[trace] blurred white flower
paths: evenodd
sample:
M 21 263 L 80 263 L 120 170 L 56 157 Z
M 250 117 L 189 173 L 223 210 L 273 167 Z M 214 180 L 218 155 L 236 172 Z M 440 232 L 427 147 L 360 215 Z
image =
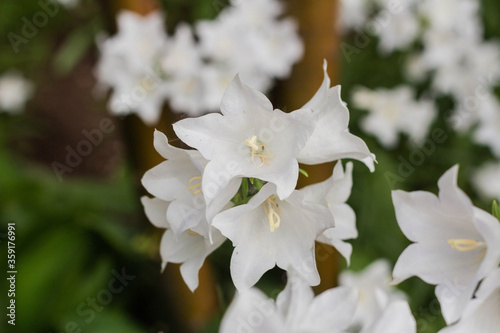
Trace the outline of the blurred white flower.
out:
M 362 331 L 362 332 L 366 333 L 417 333 L 416 321 L 406 300 L 395 300 L 388 303 L 383 311 L 373 325 Z
M 234 0 L 229 7 L 223 10 L 215 20 L 196 22 L 196 32 L 199 37 L 199 44 L 201 55 L 207 62 L 209 66 L 209 75 L 214 76 L 214 70 L 222 70 L 220 77 L 233 77 L 237 74 L 249 85 L 260 91 L 266 91 L 270 88 L 273 78 L 285 78 L 290 74 L 292 65 L 303 56 L 303 45 L 297 33 L 297 27 L 294 21 L 280 18 L 283 13 L 283 7 L 279 1 L 273 0 Z M 206 99 L 220 101 L 228 81 L 226 85 L 217 90 L 211 89 L 210 94 Z M 210 90 L 210 83 L 206 90 Z M 217 108 L 208 108 L 212 111 Z M 215 105 L 212 101 L 209 105 Z
M 403 293 L 390 286 L 391 279 L 389 263 L 385 260 L 380 259 L 372 263 L 362 271 L 357 273 L 349 271 L 344 271 L 339 274 L 339 285 L 343 286 L 352 287 L 358 291 L 359 297 L 355 315 L 353 321 L 353 328 L 365 332 L 371 332 L 370 328 L 374 326 L 388 304 L 394 301 L 401 300 L 405 298 Z
M 54 0 L 58 3 L 64 6 L 68 9 L 72 9 L 76 7 L 80 2 L 80 0 Z
M 432 101 L 424 99 L 416 100 L 414 90 L 409 86 L 400 86 L 392 89 L 388 89 L 380 88 L 373 91 L 363 87 L 360 87 L 355 90 L 352 97 L 354 106 L 368 110 L 369 114 L 361 120 L 361 126 L 363 130 L 374 135 L 382 145 L 388 148 L 392 148 L 396 146 L 399 141 L 398 133 L 406 133 L 414 144 L 419 145 L 425 140 L 431 124 L 435 118 L 437 112 Z
M 340 4 L 340 8 L 339 23 L 341 29 L 345 31 L 349 29 L 358 30 L 362 28 L 368 20 L 369 14 L 370 16 L 371 5 L 373 1 L 369 0 L 341 0 Z
M 286 287 L 278 296 L 275 302 L 258 290 L 253 288 L 237 294 L 223 318 L 221 324 L 220 333 L 248 332 L 271 333 L 345 333 L 351 322 L 356 305 L 357 294 L 354 289 L 346 287 L 339 287 L 328 290 L 315 297 L 312 289 L 299 278 L 289 274 Z
M 34 86 L 32 82 L 24 78 L 21 73 L 14 70 L 10 70 L 0 75 L 0 111 L 4 111 L 9 113 L 16 114 L 22 112 L 28 99 L 30 99 L 34 92 Z
M 290 74 L 293 64 L 301 58 L 303 53 L 302 43 L 297 33 L 297 26 L 291 19 L 282 19 L 283 7 L 278 0 L 233 0 L 231 5 L 224 9 L 215 20 L 196 22 L 195 33 L 184 23 L 179 24 L 174 35 L 170 37 L 166 34 L 163 15 L 157 11 L 143 17 L 132 12 L 123 11 L 118 14 L 118 34 L 109 38 L 103 38 L 97 43 L 102 54 L 95 71 L 101 88 L 114 89 L 108 106 L 112 113 L 121 115 L 135 113 L 148 125 L 158 123 L 163 103 L 168 99 L 173 110 L 195 116 L 218 110 L 224 92 L 231 79 L 238 74 L 251 86 L 261 91 L 269 90 L 274 78 L 285 78 Z
M 353 166 L 351 162 L 347 163 L 345 173 L 340 160 L 339 160 L 334 167 L 333 174 L 330 178 L 322 182 L 304 187 L 300 190 L 304 195 L 304 200 L 319 203 L 328 208 L 335 219 L 335 227 L 326 230 L 316 239 L 320 242 L 334 246 L 349 264 L 352 251 L 352 245 L 343 240 L 356 238 L 358 235 L 356 227 L 356 217 L 354 211 L 346 202 L 351 193 L 352 183 L 352 170 Z
M 388 0 L 390 1 L 383 1 L 383 7 L 373 20 L 375 22 L 382 22 L 377 25 L 375 33 L 379 38 L 378 48 L 382 54 L 387 54 L 399 50 L 405 50 L 413 43 L 418 36 L 420 29 L 420 25 L 417 13 L 414 5 L 416 1 L 398 1 L 397 10 L 392 9 L 395 5 L 396 2 Z
M 462 317 L 457 324 L 445 328 L 439 331 L 439 333 L 468 333 L 472 332 L 479 333 L 487 333 L 500 332 L 500 268 L 498 268 L 487 276 L 481 284 L 475 295 L 474 299 L 470 301 L 466 308 Z
M 461 316 L 467 304 L 472 297 L 479 281 L 494 270 L 500 263 L 500 225 L 495 217 L 480 209 L 473 206 L 471 201 L 457 186 L 458 166 L 454 166 L 443 175 L 438 182 L 439 196 L 423 191 L 412 192 L 394 191 L 392 195 L 398 223 L 405 236 L 414 243 L 407 247 L 397 260 L 393 273 L 396 284 L 412 276 L 418 276 L 427 283 L 437 285 L 435 292 L 440 304 L 445 321 L 449 324 L 456 322 Z
M 498 158 L 500 158 L 500 102 L 496 96 L 492 95 L 488 95 L 488 97 L 481 100 L 480 109 L 478 114 L 479 120 L 479 124 L 474 132 L 473 139 L 476 143 L 487 145 L 493 154 Z
M 161 113 L 161 108 L 166 97 L 167 91 L 159 69 L 159 61 L 168 39 L 164 30 L 164 16 L 159 12 L 153 12 L 144 17 L 130 11 L 122 11 L 117 15 L 118 32 L 115 36 L 100 41 L 99 46 L 101 57 L 96 67 L 95 75 L 103 88 L 114 88 L 108 105 L 111 112 L 120 115 L 135 113 L 147 124 L 151 125 L 157 123 Z
M 489 199 L 493 199 L 500 200 L 500 181 L 500 162 L 488 162 L 480 167 L 476 170 L 474 172 L 471 180 L 473 185 L 480 194 L 484 197 Z
M 218 229 L 226 237 L 232 241 L 235 247 L 231 260 L 231 274 L 233 282 L 238 290 L 245 290 L 255 285 L 264 273 L 276 266 L 288 271 L 293 270 L 298 275 L 309 285 L 318 285 L 320 281 L 315 259 L 315 239 L 326 229 L 334 227 L 334 221 L 333 216 L 327 208 L 317 203 L 305 201 L 303 195 L 300 191 L 295 191 L 284 200 L 280 200 L 276 192 L 276 186 L 268 182 L 248 203 L 227 210 L 218 214 L 213 220 L 213 226 Z

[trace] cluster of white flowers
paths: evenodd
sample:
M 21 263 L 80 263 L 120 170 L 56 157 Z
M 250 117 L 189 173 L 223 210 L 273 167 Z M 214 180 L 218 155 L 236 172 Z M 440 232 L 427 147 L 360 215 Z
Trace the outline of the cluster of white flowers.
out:
M 399 141 L 398 133 L 403 133 L 407 134 L 411 142 L 417 145 L 421 145 L 426 138 L 431 124 L 436 117 L 437 111 L 434 104 L 431 100 L 427 99 L 416 100 L 416 93 L 412 87 L 407 85 L 402 85 L 392 89 L 388 89 L 380 88 L 373 91 L 363 87 L 357 88 L 353 93 L 352 100 L 355 107 L 368 110 L 370 114 L 363 118 L 360 123 L 361 127 L 365 132 L 373 134 L 379 141 L 384 146 L 388 148 L 394 148 Z
M 474 206 L 468 197 L 457 186 L 458 166 L 454 166 L 441 177 L 438 183 L 439 195 L 421 191 L 414 192 L 394 191 L 392 196 L 399 226 L 406 237 L 414 243 L 407 247 L 398 260 L 392 273 L 396 284 L 412 276 L 417 276 L 429 284 L 436 285 L 435 293 L 440 303 L 444 319 L 449 326 L 439 332 L 500 332 L 500 224 L 498 218 Z
M 493 92 L 494 87 L 500 82 L 500 42 L 495 40 L 485 40 L 481 16 L 480 2 L 476 0 L 443 0 L 438 2 L 431 0 L 416 1 L 388 0 L 344 0 L 340 17 L 344 29 L 356 30 L 368 43 L 374 39 L 369 36 L 378 36 L 378 49 L 382 55 L 397 51 L 406 51 L 407 60 L 404 73 L 409 81 L 417 83 L 427 79 L 431 82 L 430 89 L 426 94 L 433 97 L 450 96 L 455 102 L 455 108 L 452 116 L 447 116 L 447 120 L 454 129 L 464 131 L 479 123 L 472 138 L 477 143 L 489 146 L 496 157 L 500 157 L 500 102 Z M 397 138 L 390 140 L 390 135 L 382 132 L 393 133 L 398 126 L 390 127 L 372 119 L 365 121 L 365 130 L 377 136 L 384 146 L 392 146 L 398 142 Z M 421 133 L 426 133 L 431 122 L 415 121 L 412 130 Z M 401 118 L 407 117 L 405 108 L 399 108 L 397 116 Z M 377 112 L 368 106 L 369 111 Z M 392 97 L 397 102 L 395 93 Z
M 302 43 L 297 34 L 296 24 L 290 19 L 281 19 L 284 10 L 278 0 L 232 0 L 229 7 L 223 10 L 215 20 L 197 22 L 194 29 L 186 24 L 178 24 L 174 36 L 170 36 L 165 32 L 163 15 L 159 12 L 154 12 L 144 17 L 132 12 L 122 11 L 118 16 L 118 34 L 109 38 L 103 38 L 98 42 L 101 56 L 96 68 L 96 76 L 103 88 L 114 88 L 109 103 L 109 110 L 115 114 L 126 114 L 134 112 L 147 124 L 157 124 L 163 103 L 168 99 L 173 110 L 195 116 L 218 110 L 223 93 L 234 76 L 238 73 L 249 85 L 260 91 L 267 91 L 275 78 L 286 78 L 290 73 L 292 65 L 302 57 L 303 49 Z
M 388 266 L 384 276 L 380 276 L 380 262 L 376 262 L 364 272 L 359 274 L 359 284 L 354 281 L 358 276 L 349 279 L 345 273 L 345 280 L 354 284 L 341 286 L 328 290 L 315 297 L 311 288 L 300 278 L 292 272 L 288 272 L 288 279 L 286 287 L 277 297 L 275 302 L 254 288 L 239 293 L 235 298 L 223 318 L 220 329 L 220 333 L 245 332 L 274 333 L 342 333 L 349 332 L 372 333 L 416 333 L 416 323 L 407 302 L 401 297 L 396 297 L 383 289 L 388 289 Z M 386 277 L 385 281 L 379 280 Z
M 311 332 L 334 327 L 339 332 L 350 325 L 357 299 L 354 289 L 345 287 L 332 290 L 314 300 L 310 286 L 318 285 L 320 281 L 315 258 L 315 240 L 332 245 L 349 261 L 352 249 L 345 240 L 357 237 L 354 212 L 346 202 L 351 192 L 353 163 L 347 163 L 345 169 L 339 159 L 350 158 L 360 160 L 373 171 L 375 159 L 363 141 L 348 131 L 349 113 L 340 96 L 340 86 L 331 87 L 325 64 L 323 82 L 313 97 L 300 109 L 287 114 L 274 108 L 266 96 L 242 83 L 238 75 L 232 80 L 221 101 L 221 113 L 213 113 L 196 118 L 186 118 L 174 124 L 174 129 L 180 140 L 197 150 L 184 150 L 170 146 L 165 135 L 156 130 L 154 138 L 154 147 L 167 160 L 145 173 L 142 182 L 144 186 L 155 198 L 143 197 L 142 202 L 148 217 L 155 226 L 167 229 L 161 241 L 160 251 L 164 267 L 168 262 L 181 263 L 181 274 L 191 291 L 198 287 L 198 272 L 206 257 L 228 238 L 234 246 L 230 267 L 232 280 L 239 292 L 222 325 L 221 332 L 234 332 L 237 325 L 254 325 L 250 323 L 241 324 L 239 317 L 257 303 L 262 303 L 262 322 L 258 323 L 260 332 L 285 332 L 305 330 Z M 276 306 L 253 287 L 264 273 L 276 266 L 287 271 L 290 279 Z M 325 181 L 295 190 L 300 171 L 299 163 L 316 164 L 337 161 L 332 176 Z M 330 318 L 322 316 L 330 303 L 347 313 Z M 297 307 L 304 321 L 290 312 Z M 347 300 L 351 309 L 342 303 Z M 318 316 L 322 317 L 322 322 L 317 321 Z M 298 281 L 293 286 L 290 281 Z
M 32 96 L 34 92 L 34 87 L 33 83 L 23 77 L 18 71 L 10 70 L 0 76 L 0 111 L 16 114 L 22 112 L 26 103 Z

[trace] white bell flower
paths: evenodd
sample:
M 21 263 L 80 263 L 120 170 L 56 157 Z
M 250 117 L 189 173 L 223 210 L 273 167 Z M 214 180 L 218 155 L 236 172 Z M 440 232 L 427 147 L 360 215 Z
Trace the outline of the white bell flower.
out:
M 393 270 L 394 283 L 398 283 L 412 276 L 418 276 L 427 283 L 437 285 L 435 292 L 440 304 L 445 321 L 450 324 L 459 319 L 477 286 L 478 282 L 500 264 L 500 224 L 494 216 L 474 206 L 470 200 L 457 186 L 458 165 L 447 171 L 438 182 L 439 196 L 424 191 L 408 192 L 397 190 L 392 195 L 399 226 L 406 237 L 414 243 L 407 247 L 400 256 Z
M 175 236 L 167 219 L 167 213 L 169 206 L 169 202 L 156 198 L 149 198 L 145 196 L 140 198 L 145 210 L 146 215 L 153 225 L 160 228 L 167 228 L 163 235 L 160 245 L 160 254 L 162 262 L 162 269 L 163 271 L 168 263 L 181 263 L 180 271 L 184 281 L 190 290 L 193 291 L 198 287 L 199 281 L 198 273 L 208 255 L 218 248 L 226 239 L 216 229 L 212 230 L 212 242 L 208 239 L 207 235 L 203 235 L 203 228 L 195 229 L 201 232 L 201 234 L 189 229 Z
M 230 239 L 235 247 L 231 260 L 231 275 L 237 290 L 244 290 L 253 286 L 265 272 L 271 269 L 276 265 L 285 270 L 294 270 L 308 285 L 317 285 L 320 281 L 315 259 L 315 239 L 325 230 L 334 226 L 333 216 L 327 208 L 319 204 L 305 201 L 300 191 L 295 191 L 285 200 L 280 200 L 276 192 L 276 185 L 268 183 L 246 204 L 234 207 L 218 214 L 213 220 L 212 226 L 219 229 L 223 235 Z
M 227 186 L 233 179 L 243 177 L 256 178 L 276 184 L 278 197 L 283 200 L 292 193 L 297 183 L 299 168 L 296 156 L 305 144 L 316 125 L 317 119 L 311 111 L 306 109 L 298 110 L 288 114 L 278 110 L 273 111 L 272 104 L 263 94 L 241 83 L 240 78 L 236 77 L 227 89 L 221 103 L 221 114 L 210 114 L 197 118 L 184 119 L 174 124 L 174 129 L 178 137 L 188 145 L 197 149 L 209 161 L 203 173 L 202 189 L 206 202 L 210 206 L 212 202 Z
M 500 332 L 500 268 L 498 268 L 484 279 L 475 295 L 474 299 L 470 301 L 464 312 L 460 321 L 456 324 L 440 330 L 439 333 L 468 333 L 472 332 L 477 333 L 487 333 Z
M 5 111 L 11 113 L 18 113 L 22 111 L 28 99 L 32 97 L 34 91 L 34 87 L 33 83 L 26 79 L 19 73 L 11 69 L 0 76 L 0 111 Z
M 122 11 L 117 15 L 118 30 L 117 34 L 109 38 L 102 39 L 97 43 L 101 54 L 95 70 L 95 75 L 102 89 L 112 88 L 113 92 L 108 103 L 108 107 L 113 114 L 120 115 L 135 113 L 148 125 L 157 123 L 161 113 L 161 109 L 168 92 L 159 68 L 159 61 L 167 43 L 168 39 L 164 29 L 164 19 L 162 14 L 157 11 L 151 13 L 144 17 L 136 13 L 128 11 Z
M 374 326 L 388 304 L 404 299 L 404 294 L 396 289 L 390 286 L 391 279 L 390 272 L 390 266 L 388 261 L 380 259 L 374 262 L 360 272 L 342 271 L 339 276 L 339 285 L 344 286 L 351 287 L 357 290 L 359 295 L 359 299 L 353 321 L 353 329 L 364 332 L 370 332 L 369 328 Z
M 331 245 L 336 248 L 349 264 L 352 251 L 352 245 L 343 240 L 356 238 L 358 234 L 356 227 L 356 217 L 354 211 L 346 202 L 351 193 L 352 183 L 352 170 L 353 166 L 351 162 L 347 163 L 345 173 L 340 160 L 338 161 L 334 168 L 332 177 L 322 182 L 304 187 L 300 190 L 304 195 L 304 200 L 319 203 L 328 208 L 334 217 L 335 221 L 335 227 L 326 230 L 316 240 L 320 242 Z
M 381 88 L 373 91 L 363 87 L 359 87 L 353 94 L 353 103 L 356 107 L 368 110 L 369 114 L 361 120 L 361 126 L 363 130 L 374 135 L 382 145 L 388 148 L 392 148 L 396 146 L 399 141 L 398 133 L 404 133 L 408 135 L 411 141 L 417 145 L 422 144 L 428 133 L 431 124 L 436 116 L 436 109 L 433 102 L 424 99 L 416 101 L 415 96 L 415 92 L 411 86 L 400 86 L 392 89 Z
M 324 80 L 315 95 L 302 107 L 305 109 L 311 109 L 318 116 L 319 120 L 311 136 L 297 158 L 301 164 L 318 164 L 346 158 L 350 158 L 359 160 L 365 163 L 371 171 L 374 171 L 374 165 L 375 155 L 371 154 L 368 148 L 363 140 L 348 132 L 349 112 L 345 103 L 341 100 L 340 91 L 340 85 L 330 88 L 330 79 L 327 73 L 327 64 L 325 60 L 323 67 L 324 73 Z
M 346 287 L 339 287 L 328 290 L 315 297 L 312 289 L 299 278 L 290 275 L 285 289 L 278 296 L 275 302 L 260 291 L 254 288 L 238 293 L 231 304 L 223 318 L 221 324 L 220 333 L 246 332 L 252 333 L 346 333 L 352 319 L 356 305 L 357 294 L 354 289 Z

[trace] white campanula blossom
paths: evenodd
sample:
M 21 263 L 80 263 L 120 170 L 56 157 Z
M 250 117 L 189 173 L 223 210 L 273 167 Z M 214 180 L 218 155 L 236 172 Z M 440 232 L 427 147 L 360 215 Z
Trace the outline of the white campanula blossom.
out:
M 236 191 L 240 184 L 229 185 L 228 190 L 234 192 L 219 196 L 217 201 L 212 206 L 216 211 L 208 212 L 201 191 L 202 171 L 207 162 L 197 151 L 180 149 L 170 146 L 165 135 L 159 131 L 155 131 L 154 143 L 155 149 L 167 160 L 146 172 L 142 180 L 143 185 L 155 198 L 143 197 L 141 200 L 144 206 L 147 217 L 156 227 L 168 229 L 164 233 L 160 247 L 163 267 L 169 262 L 182 263 L 181 272 L 184 280 L 190 289 L 194 290 L 198 285 L 198 271 L 208 255 L 222 244 L 225 239 L 218 231 L 210 227 L 209 220 L 219 211 L 228 206 L 229 201 Z
M 475 294 L 475 298 L 471 300 L 464 311 L 461 319 L 456 324 L 440 330 L 439 333 L 467 333 L 471 332 L 486 333 L 500 332 L 500 269 L 499 267 L 484 279 L 479 288 Z
M 32 96 L 34 91 L 34 87 L 33 83 L 26 79 L 18 72 L 13 70 L 9 70 L 0 76 L 0 111 L 4 111 L 13 114 L 22 112 L 26 103 Z
M 396 146 L 399 141 L 399 133 L 407 134 L 414 144 L 419 145 L 425 140 L 432 122 L 436 116 L 436 110 L 433 102 L 426 99 L 416 100 L 415 95 L 415 91 L 409 86 L 402 85 L 392 89 L 379 88 L 373 91 L 363 87 L 358 87 L 353 94 L 353 105 L 359 108 L 368 110 L 369 114 L 361 120 L 361 126 L 363 130 L 374 135 L 382 145 L 388 148 L 392 148 Z
M 454 166 L 443 175 L 438 182 L 439 196 L 428 192 L 418 191 L 414 192 L 394 191 L 392 195 L 399 226 L 406 237 L 414 243 L 407 247 L 400 256 L 394 268 L 393 275 L 396 284 L 412 276 L 418 276 L 427 283 L 437 286 L 435 292 L 440 304 L 445 321 L 449 324 L 456 322 L 462 315 L 479 282 L 500 264 L 500 224 L 495 217 L 474 206 L 470 200 L 457 186 L 458 166 Z
M 369 150 L 364 141 L 360 138 L 350 133 L 348 129 L 349 117 L 349 111 L 340 96 L 341 85 L 330 87 L 330 79 L 327 73 L 327 64 L 325 60 L 323 68 L 324 72 L 324 79 L 321 85 L 313 97 L 302 107 L 305 109 L 311 109 L 319 119 L 313 133 L 307 141 L 305 146 L 297 157 L 300 163 L 307 164 L 318 164 L 346 158 L 350 158 L 359 160 L 366 164 L 371 171 L 374 171 L 374 166 L 375 156 Z
M 356 217 L 354 211 L 346 202 L 351 193 L 352 183 L 352 171 L 353 165 L 351 162 L 347 163 L 345 172 L 340 160 L 338 161 L 334 168 L 332 177 L 322 182 L 304 187 L 300 190 L 304 195 L 305 201 L 317 202 L 328 208 L 334 217 L 335 221 L 335 227 L 325 230 L 317 239 L 317 241 L 334 246 L 349 264 L 353 246 L 344 240 L 356 238 L 358 234 L 356 227 Z
M 371 332 L 371 328 L 377 325 L 377 321 L 388 305 L 396 301 L 404 300 L 404 294 L 396 289 L 390 286 L 391 279 L 390 272 L 390 264 L 385 260 L 379 259 L 371 264 L 360 272 L 342 271 L 339 276 L 339 285 L 344 286 L 351 287 L 357 290 L 359 297 L 356 310 L 353 321 L 352 329 L 363 332 Z
M 246 204 L 229 209 L 217 215 L 213 220 L 213 226 L 232 242 L 235 247 L 231 260 L 231 274 L 233 282 L 238 290 L 244 290 L 253 286 L 265 272 L 277 266 L 285 270 L 293 269 L 309 285 L 318 285 L 320 280 L 315 261 L 315 239 L 328 228 L 334 227 L 334 221 L 333 216 L 327 208 L 321 204 L 305 201 L 303 193 L 296 191 L 282 201 L 277 194 L 275 184 L 268 183 Z
M 298 110 L 288 114 L 277 109 L 273 110 L 271 102 L 261 93 L 243 84 L 238 76 L 231 83 L 226 91 L 221 104 L 221 114 L 217 113 L 210 114 L 197 118 L 184 119 L 174 124 L 174 129 L 178 137 L 188 145 L 199 150 L 202 155 L 209 161 L 203 173 L 202 190 L 208 205 L 224 190 L 231 180 L 242 177 L 255 178 L 274 183 L 277 187 L 277 193 L 280 199 L 284 199 L 292 193 L 297 183 L 299 170 L 297 156 L 311 135 L 317 123 L 317 119 L 311 110 L 305 109 Z
M 298 277 L 288 274 L 288 280 L 285 289 L 280 293 L 275 301 L 268 297 L 259 290 L 254 288 L 240 292 L 236 295 L 221 322 L 220 333 L 232 333 L 236 332 L 259 333 L 346 333 L 352 319 L 356 305 L 357 293 L 353 288 L 345 287 L 339 287 L 327 290 L 315 297 L 312 289 Z

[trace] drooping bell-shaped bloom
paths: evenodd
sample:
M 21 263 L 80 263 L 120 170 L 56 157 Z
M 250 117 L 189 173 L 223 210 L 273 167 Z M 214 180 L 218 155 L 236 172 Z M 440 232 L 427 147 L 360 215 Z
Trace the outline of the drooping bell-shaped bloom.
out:
M 357 290 L 359 294 L 359 298 L 353 322 L 353 330 L 365 333 L 371 333 L 370 329 L 376 326 L 378 321 L 388 305 L 396 301 L 404 300 L 405 297 L 403 293 L 390 286 L 391 279 L 389 262 L 381 259 L 374 262 L 360 272 L 343 271 L 339 276 L 339 285 L 351 287 Z
M 458 323 L 449 327 L 440 330 L 439 333 L 468 333 L 472 332 L 479 333 L 485 333 L 500 332 L 500 268 L 498 268 L 484 279 L 475 295 L 474 299 L 470 301 Z
M 344 240 L 356 238 L 358 234 L 356 227 L 356 217 L 354 211 L 346 202 L 351 193 L 352 183 L 352 173 L 353 163 L 347 162 L 345 172 L 340 161 L 338 161 L 334 168 L 332 177 L 322 182 L 304 187 L 300 190 L 304 195 L 304 200 L 319 203 L 328 208 L 334 217 L 335 221 L 335 227 L 328 229 L 319 236 L 317 240 L 323 243 L 331 245 L 335 247 L 349 263 L 352 250 L 352 245 Z
M 143 197 L 141 200 L 144 206 L 147 217 L 155 226 L 166 229 L 161 242 L 160 251 L 164 267 L 169 262 L 182 263 L 181 272 L 186 283 L 192 291 L 197 288 L 198 282 L 198 272 L 205 258 L 213 251 L 220 246 L 225 239 L 218 230 L 211 228 L 209 220 L 222 209 L 230 206 L 229 201 L 238 188 L 239 184 L 235 182 L 226 188 L 233 193 L 225 192 L 215 200 L 212 206 L 213 211 L 207 211 L 204 198 L 201 192 L 202 172 L 207 162 L 197 151 L 179 149 L 169 145 L 167 137 L 159 131 L 155 131 L 154 138 L 154 147 L 166 160 L 145 173 L 142 182 L 144 186 L 155 198 Z
M 220 333 L 247 332 L 266 333 L 345 333 L 351 322 L 356 306 L 357 294 L 354 289 L 347 287 L 339 287 L 328 290 L 315 297 L 311 288 L 298 277 L 289 275 L 287 286 L 278 296 L 275 302 L 258 290 L 253 288 L 238 293 L 223 318 L 221 325 Z
M 392 274 L 396 284 L 412 276 L 417 276 L 429 284 L 437 285 L 435 293 L 440 303 L 443 315 L 447 323 L 451 324 L 459 319 L 479 282 L 500 264 L 500 224 L 494 216 L 474 206 L 470 200 L 457 186 L 458 166 L 454 166 L 443 175 L 438 182 L 439 196 L 428 192 L 418 191 L 414 192 L 394 191 L 392 196 L 399 226 L 406 237 L 414 243 L 407 247 L 398 259 Z
M 317 115 L 319 120 L 312 134 L 305 145 L 302 149 L 297 157 L 300 163 L 307 164 L 318 164 L 346 158 L 350 158 L 359 160 L 363 162 L 373 171 L 375 156 L 371 153 L 363 140 L 348 132 L 349 112 L 345 103 L 341 100 L 340 91 L 340 86 L 330 87 L 330 79 L 327 73 L 327 64 L 325 60 L 323 68 L 324 72 L 324 79 L 318 90 L 308 103 L 304 104 L 303 109 L 312 109 Z
M 305 201 L 300 191 L 294 191 L 286 200 L 280 200 L 276 192 L 276 186 L 268 182 L 247 204 L 235 207 L 218 214 L 213 220 L 213 227 L 217 228 L 226 237 L 230 239 L 235 247 L 231 260 L 231 275 L 237 290 L 244 290 L 253 286 L 265 272 L 271 269 L 276 265 L 285 270 L 294 270 L 308 285 L 317 285 L 321 281 L 317 270 L 314 251 L 315 247 L 315 239 L 325 230 L 334 226 L 333 216 L 327 208 L 319 204 Z
M 296 186 L 299 170 L 297 156 L 314 129 L 317 119 L 311 111 L 306 109 L 298 110 L 288 114 L 278 110 L 273 111 L 272 104 L 263 94 L 243 84 L 237 76 L 226 90 L 221 105 L 221 114 L 211 114 L 196 118 L 184 119 L 174 124 L 174 129 L 179 138 L 187 144 L 199 150 L 203 157 L 209 160 L 203 173 L 202 190 L 208 205 L 222 192 L 233 179 L 243 177 L 256 178 L 276 184 L 278 197 L 283 200 L 292 193 Z
M 211 240 L 203 227 L 199 226 L 183 231 L 176 235 L 172 229 L 167 217 L 167 213 L 170 203 L 161 199 L 144 196 L 141 199 L 146 215 L 153 225 L 159 228 L 166 228 L 160 244 L 160 254 L 162 262 L 162 269 L 163 271 L 168 263 L 177 263 L 181 264 L 180 268 L 181 276 L 190 290 L 193 291 L 198 287 L 199 280 L 198 273 L 208 255 L 218 248 L 226 239 L 215 229 L 211 230 Z

